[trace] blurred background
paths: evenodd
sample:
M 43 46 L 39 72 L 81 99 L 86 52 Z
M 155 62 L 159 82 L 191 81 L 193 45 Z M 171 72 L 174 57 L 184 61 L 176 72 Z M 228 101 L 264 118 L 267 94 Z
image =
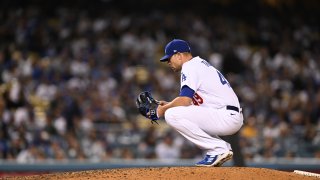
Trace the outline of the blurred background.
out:
M 203 152 L 167 126 L 164 120 L 159 121 L 160 125 L 152 124 L 138 113 L 135 104 L 135 98 L 142 91 L 151 91 L 157 99 L 171 100 L 179 94 L 180 73 L 173 73 L 166 65 L 159 62 L 159 58 L 163 55 L 165 44 L 175 38 L 187 40 L 191 45 L 193 55 L 202 57 L 224 73 L 239 97 L 245 118 L 245 123 L 239 134 L 238 144 L 246 165 L 251 166 L 270 163 L 274 165 L 287 162 L 287 165 L 306 163 L 320 167 L 320 5 L 320 1 L 314 0 L 303 1 L 295 0 L 205 0 L 196 2 L 190 0 L 160 1 L 135 0 L 72 0 L 68 1 L 14 0 L 1 0 L 0 6 L 0 174 L 8 171 L 28 170 L 28 164 L 39 164 L 83 162 L 109 167 L 107 163 L 118 162 L 119 167 L 127 162 L 132 165 L 143 160 L 148 165 L 155 161 L 167 166 L 169 162 L 191 166 L 195 161 L 202 157 Z M 46 171 L 38 167 L 35 171 Z

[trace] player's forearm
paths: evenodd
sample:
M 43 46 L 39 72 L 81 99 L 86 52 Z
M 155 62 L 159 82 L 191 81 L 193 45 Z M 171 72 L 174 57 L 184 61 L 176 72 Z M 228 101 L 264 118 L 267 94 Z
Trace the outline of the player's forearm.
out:
M 163 108 L 168 109 L 173 107 L 182 106 L 187 106 L 191 105 L 192 101 L 192 99 L 188 97 L 180 96 L 176 98 L 167 104 L 163 106 L 166 106 Z
M 160 117 L 164 116 L 165 111 L 168 109 L 173 108 L 171 107 L 184 106 L 188 106 L 192 104 L 192 99 L 188 97 L 180 97 L 180 96 L 176 98 L 170 102 L 169 102 L 164 105 L 158 107 L 158 114 Z

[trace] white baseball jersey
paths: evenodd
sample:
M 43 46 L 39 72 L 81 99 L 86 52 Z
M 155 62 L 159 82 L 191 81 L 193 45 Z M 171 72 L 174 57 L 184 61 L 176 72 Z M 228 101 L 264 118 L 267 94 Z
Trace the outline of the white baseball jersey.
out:
M 224 107 L 228 105 L 240 107 L 238 99 L 236 95 L 231 87 L 229 83 L 222 74 L 205 60 L 197 56 L 187 62 L 183 64 L 181 72 L 181 88 L 186 85 L 195 91 L 193 98 L 193 104 L 195 105 L 207 107 L 220 108 Z

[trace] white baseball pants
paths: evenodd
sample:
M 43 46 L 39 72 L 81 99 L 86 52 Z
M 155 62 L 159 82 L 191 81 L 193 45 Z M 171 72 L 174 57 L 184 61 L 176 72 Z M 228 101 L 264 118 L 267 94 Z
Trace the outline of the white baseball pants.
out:
M 227 110 L 226 107 L 218 109 L 208 107 L 204 107 L 191 105 L 192 106 L 184 106 L 174 107 L 166 110 L 165 115 L 165 119 L 168 125 L 169 125 L 178 131 L 182 135 L 200 148 L 207 151 L 207 155 L 216 155 L 224 153 L 230 150 L 232 150 L 230 144 L 220 138 L 219 136 L 231 135 L 236 133 L 240 129 L 243 124 L 243 113 L 232 110 Z

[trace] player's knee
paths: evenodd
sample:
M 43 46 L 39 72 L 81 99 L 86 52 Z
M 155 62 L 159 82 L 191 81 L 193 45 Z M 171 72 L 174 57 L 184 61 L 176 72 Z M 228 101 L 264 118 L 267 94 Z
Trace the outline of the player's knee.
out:
M 174 107 L 172 108 L 171 108 L 167 110 L 166 111 L 164 115 L 166 121 L 168 125 L 174 126 L 175 123 L 176 125 L 178 113 L 178 108 Z
M 173 111 L 174 113 L 173 108 L 169 108 L 171 109 L 167 109 L 165 112 L 164 116 L 166 120 L 168 119 L 172 119 L 173 117 Z

